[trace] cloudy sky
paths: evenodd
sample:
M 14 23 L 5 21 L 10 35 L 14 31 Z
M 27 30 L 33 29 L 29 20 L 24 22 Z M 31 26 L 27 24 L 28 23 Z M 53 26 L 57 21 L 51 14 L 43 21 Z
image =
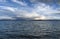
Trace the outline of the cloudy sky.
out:
M 38 20 L 39 19 L 60 19 L 60 0 L 0 0 L 0 19 L 14 19 L 14 17 L 19 17 L 26 18 L 30 18 Z

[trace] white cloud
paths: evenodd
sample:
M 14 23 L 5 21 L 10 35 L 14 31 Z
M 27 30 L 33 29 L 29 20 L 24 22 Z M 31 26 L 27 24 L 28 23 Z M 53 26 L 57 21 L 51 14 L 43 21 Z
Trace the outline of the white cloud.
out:
M 35 12 L 30 11 L 32 12 L 30 12 L 26 10 L 17 10 L 16 12 L 18 13 L 14 13 L 18 16 L 16 17 L 21 17 L 30 18 L 35 17 L 40 15 Z
M 38 20 L 39 19 L 59 19 L 60 17 L 56 16 L 53 16 L 53 14 L 54 14 L 58 13 L 56 14 L 60 13 L 60 11 L 57 9 L 55 9 L 51 6 L 47 5 L 43 3 L 38 3 L 40 4 L 36 4 L 35 3 L 34 8 L 31 9 L 31 7 L 25 7 L 24 9 L 20 9 L 11 7 L 4 6 L 0 6 L 0 8 L 12 11 L 13 13 L 14 11 L 14 14 L 18 17 L 31 18 Z M 31 12 L 28 11 L 29 9 L 30 11 Z M 2 18 L 4 18 L 3 16 Z M 22 6 L 22 8 L 23 8 L 23 7 Z M 11 14 L 12 14 L 12 13 L 11 12 Z M 6 17 L 6 16 L 5 15 L 5 17 Z
M 60 17 L 54 16 L 53 15 L 53 14 L 60 13 L 60 11 L 57 9 L 55 9 L 51 6 L 47 5 L 43 3 L 38 3 L 40 4 L 35 4 L 35 7 L 31 9 L 33 10 L 30 10 L 30 12 L 27 10 L 23 10 L 17 9 L 15 13 L 17 16 L 18 17 L 23 17 L 27 18 L 40 19 L 59 19 Z M 30 9 L 29 7 L 28 9 Z
M 16 8 L 5 6 L 0 6 L 0 9 L 11 10 L 9 11 L 15 12 Z
M 35 7 L 33 11 L 34 12 L 37 14 L 39 14 L 39 17 L 35 18 L 36 19 L 43 19 L 41 18 L 46 19 L 59 19 L 60 17 L 55 16 L 51 15 L 54 14 L 58 13 L 56 14 L 60 13 L 60 10 L 56 9 L 54 9 L 54 7 L 47 5 L 43 3 L 38 3 L 40 4 L 35 4 Z M 46 17 L 46 15 L 47 15 L 47 16 Z
M 16 8 L 5 6 L 0 6 L 0 19 L 15 19 L 13 18 L 15 15 Z
M 57 19 L 58 18 L 59 20 L 60 17 L 54 16 L 52 14 L 60 13 L 60 11 L 57 9 L 53 9 L 53 7 L 42 3 L 41 4 L 37 4 L 37 6 L 35 3 L 35 8 L 32 9 L 31 12 L 28 12 L 28 10 L 23 10 L 19 11 L 18 9 L 17 13 L 18 15 L 16 16 L 20 17 L 18 16 L 22 17 L 20 16 L 28 18 L 41 19 Z M 30 9 L 30 8 L 29 7 L 29 9 Z M 19 13 L 20 13 L 20 14 L 19 15 Z M 46 17 L 46 15 L 47 15 L 47 16 Z
M 55 9 L 52 8 L 54 7 L 44 4 L 45 3 L 40 3 L 36 5 L 34 6 L 36 6 L 35 9 L 36 12 L 41 12 L 45 14 L 49 14 L 56 13 L 60 13 L 60 11 L 59 11 Z
M 0 16 L 0 19 L 12 19 L 13 21 L 14 18 L 7 16 Z
M 19 4 L 23 6 L 27 6 L 28 5 L 24 2 L 16 0 L 11 0 L 14 2 Z

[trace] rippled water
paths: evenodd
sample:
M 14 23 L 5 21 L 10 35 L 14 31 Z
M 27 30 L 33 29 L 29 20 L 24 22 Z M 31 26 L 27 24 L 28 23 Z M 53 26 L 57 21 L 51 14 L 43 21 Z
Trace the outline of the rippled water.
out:
M 0 38 L 3 39 L 60 39 L 60 21 L 0 21 Z

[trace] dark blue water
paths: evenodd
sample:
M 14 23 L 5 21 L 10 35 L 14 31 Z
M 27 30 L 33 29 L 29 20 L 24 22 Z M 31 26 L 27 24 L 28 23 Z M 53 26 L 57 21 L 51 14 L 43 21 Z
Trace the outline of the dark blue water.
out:
M 60 21 L 0 21 L 0 39 L 60 39 Z

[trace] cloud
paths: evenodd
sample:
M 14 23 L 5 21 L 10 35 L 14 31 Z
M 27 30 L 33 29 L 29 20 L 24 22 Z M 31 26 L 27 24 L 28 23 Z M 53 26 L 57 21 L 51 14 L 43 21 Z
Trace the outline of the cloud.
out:
M 56 14 L 60 13 L 60 9 L 59 11 L 58 9 L 53 7 L 54 6 L 47 5 L 44 3 L 40 3 L 35 5 L 35 9 L 34 9 L 36 13 L 40 14 L 38 15 L 43 15 L 39 17 L 40 20 L 42 16 L 43 19 L 57 19 L 58 18 L 59 20 L 60 16 L 59 18 Z M 55 17 L 54 15 L 55 13 Z M 37 16 L 37 18 L 38 18 L 38 17 Z
M 0 3 L 4 2 L 4 3 L 8 1 L 4 0 L 0 0 Z
M 12 7 L 4 6 L 0 6 L 0 19 L 9 19 L 13 20 L 16 19 L 12 17 L 16 16 L 14 14 L 16 13 L 14 13 L 16 9 Z
M 42 3 L 47 3 L 51 4 L 56 3 L 60 3 L 60 0 L 30 0 L 30 2 L 35 3 L 41 2 Z
M 49 5 L 47 5 L 43 3 L 38 3 L 40 4 L 35 4 L 33 9 L 32 9 L 30 13 L 28 10 L 23 10 L 19 11 L 19 10 L 16 11 L 17 13 L 18 18 L 19 16 L 22 17 L 30 18 L 37 19 L 59 19 L 60 17 L 59 18 L 56 14 L 54 17 L 54 14 L 59 13 L 60 13 L 60 11 L 57 9 Z M 30 9 L 30 8 L 29 7 L 29 9 Z
M 5 6 L 0 6 L 0 10 L 1 8 L 7 10 L 8 10 L 12 12 L 14 12 L 10 14 L 15 14 L 16 16 L 14 17 L 20 17 L 27 18 L 31 18 L 36 20 L 41 19 L 59 19 L 60 17 L 59 15 L 58 17 L 58 13 L 60 13 L 60 10 L 58 8 L 54 8 L 54 6 L 51 6 L 44 3 L 38 3 L 33 5 L 35 6 L 33 7 L 27 7 L 29 6 L 26 7 L 16 8 Z M 5 16 L 1 17 L 3 18 L 7 17 Z M 6 15 L 9 17 L 11 16 Z M 56 14 L 57 14 L 57 15 L 56 16 Z
M 30 0 L 30 2 L 35 3 L 40 3 L 38 2 L 43 3 L 52 3 L 53 0 Z
M 43 3 L 38 3 L 40 4 L 35 5 L 35 11 L 38 12 L 44 13 L 47 14 L 58 13 L 60 13 L 60 10 L 59 10 L 55 8 L 53 7 L 55 6 L 50 6 Z
M 14 2 L 23 6 L 27 6 L 27 4 L 26 3 L 21 1 L 22 0 L 11 0 Z
M 31 12 L 33 11 L 30 12 L 26 10 L 23 11 L 22 9 L 21 11 L 19 10 L 15 11 L 18 13 L 16 13 L 17 17 L 21 17 L 30 18 L 34 17 L 39 16 L 36 12 Z
M 0 6 L 0 9 L 11 10 L 9 11 L 15 12 L 15 8 L 6 6 Z
M 12 19 L 13 21 L 14 18 L 7 16 L 0 16 L 0 19 Z
M 5 6 L 0 6 L 0 16 L 5 16 L 6 17 L 7 16 L 12 17 L 16 17 L 15 10 L 16 12 L 16 8 Z

